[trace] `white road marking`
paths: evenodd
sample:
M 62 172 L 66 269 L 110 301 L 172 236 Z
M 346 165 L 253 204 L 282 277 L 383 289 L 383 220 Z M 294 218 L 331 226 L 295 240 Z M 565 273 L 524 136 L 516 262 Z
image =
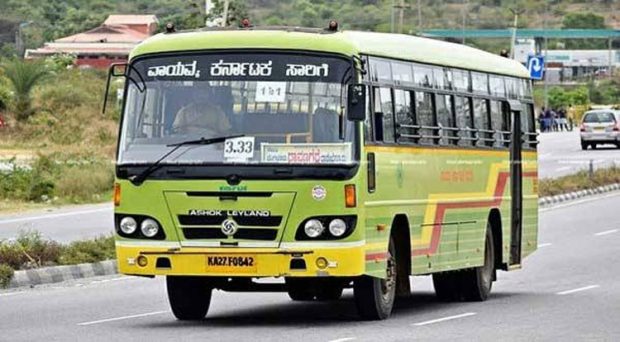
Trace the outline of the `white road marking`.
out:
M 87 322 L 78 323 L 77 325 L 81 326 L 85 326 L 103 323 L 122 320 L 134 318 L 137 318 L 151 316 L 167 313 L 170 311 L 154 311 L 156 312 L 152 312 L 140 314 L 125 316 L 113 318 L 99 320 Z
M 596 236 L 601 236 L 610 234 L 618 232 L 618 229 L 612 229 L 614 230 L 609 230 L 601 232 L 594 234 Z
M 600 287 L 599 285 L 589 285 L 591 286 L 587 286 L 575 289 L 564 291 L 556 293 L 558 295 L 565 295 L 574 293 L 588 290 Z
M 547 247 L 552 245 L 552 243 L 541 243 L 543 244 L 539 244 L 538 247 L 539 248 Z
M 413 324 L 416 326 L 421 326 L 442 322 L 457 319 L 466 317 L 476 315 L 476 313 L 471 312 L 458 315 L 450 316 L 442 318 L 426 321 Z
M 328 341 L 331 342 L 342 342 L 351 341 L 357 339 L 354 337 L 345 337 L 347 338 L 342 338 L 334 340 Z
M 64 213 L 53 214 L 34 216 L 25 217 L 21 218 L 7 219 L 4 220 L 0 219 L 0 224 L 3 224 L 19 222 L 36 220 L 40 220 L 53 218 L 71 216 L 85 214 L 107 211 L 112 211 L 111 208 L 103 208 L 101 209 L 94 209 L 90 210 L 76 211 Z

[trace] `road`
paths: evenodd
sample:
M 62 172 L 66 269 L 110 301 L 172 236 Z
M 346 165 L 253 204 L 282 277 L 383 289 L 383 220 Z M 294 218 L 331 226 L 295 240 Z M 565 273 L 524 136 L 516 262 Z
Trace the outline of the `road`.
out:
M 0 216 L 0 239 L 14 238 L 22 231 L 35 230 L 39 232 L 45 237 L 61 242 L 67 242 L 75 240 L 91 238 L 113 232 L 113 208 L 111 203 L 104 203 L 106 204 L 75 206 L 43 211 L 35 211 L 22 214 Z
M 501 272 L 489 300 L 482 303 L 441 303 L 435 300 L 430 279 L 426 277 L 412 277 L 413 297 L 398 303 L 391 318 L 381 322 L 362 322 L 357 319 L 350 290 L 342 301 L 331 303 L 303 303 L 290 301 L 286 294 L 273 293 L 242 294 L 215 292 L 208 318 L 199 322 L 178 322 L 169 311 L 163 279 L 145 279 L 119 276 L 10 292 L 0 292 L 0 340 L 21 341 L 67 341 L 76 340 L 99 341 L 119 340 L 128 341 L 200 340 L 223 341 L 401 341 L 421 340 L 542 341 L 569 340 L 620 341 L 620 274 L 617 270 L 620 263 L 620 219 L 615 210 L 620 199 L 620 194 L 609 195 L 586 199 L 541 211 L 539 250 L 525 261 L 524 269 L 509 273 Z
M 620 150 L 611 145 L 604 145 L 600 146 L 595 150 L 589 149 L 585 151 L 581 150 L 579 131 L 577 129 L 571 132 L 558 132 L 544 133 L 539 135 L 539 144 L 538 148 L 539 156 L 539 178 L 554 178 L 576 172 L 580 170 L 589 168 L 590 161 L 592 161 L 594 168 L 608 167 L 616 164 L 620 165 Z

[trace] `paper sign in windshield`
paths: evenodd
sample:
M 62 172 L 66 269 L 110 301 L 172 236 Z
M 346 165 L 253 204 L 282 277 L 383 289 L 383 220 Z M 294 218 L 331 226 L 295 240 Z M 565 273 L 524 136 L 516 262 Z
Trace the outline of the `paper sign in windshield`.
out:
M 256 91 L 255 102 L 262 102 L 281 103 L 285 102 L 286 96 L 286 82 L 257 82 Z
M 254 147 L 255 137 L 240 137 L 232 139 L 227 139 L 224 143 L 224 157 L 226 161 L 233 162 L 244 162 L 253 157 L 254 151 Z
M 352 160 L 351 143 L 331 144 L 278 144 L 262 143 L 261 147 L 262 163 L 269 163 L 296 164 L 349 164 Z

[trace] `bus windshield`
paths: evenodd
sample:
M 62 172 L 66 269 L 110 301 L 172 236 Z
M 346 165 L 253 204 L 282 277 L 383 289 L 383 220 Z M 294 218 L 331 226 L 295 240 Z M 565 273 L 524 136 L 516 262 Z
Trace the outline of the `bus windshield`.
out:
M 251 53 L 219 53 L 143 58 L 133 63 L 130 68 L 123 115 L 118 157 L 118 165 L 136 165 L 153 163 L 180 142 L 195 139 L 209 139 L 227 136 L 241 136 L 218 144 L 185 146 L 167 157 L 161 164 L 225 164 L 350 165 L 356 163 L 354 124 L 345 120 L 346 89 L 344 85 L 352 75 L 351 62 L 345 59 L 314 55 Z

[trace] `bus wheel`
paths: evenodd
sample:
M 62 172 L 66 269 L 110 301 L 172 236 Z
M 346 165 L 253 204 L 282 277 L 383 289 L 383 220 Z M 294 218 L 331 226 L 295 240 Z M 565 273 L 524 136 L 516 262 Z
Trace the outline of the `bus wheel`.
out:
M 462 286 L 461 290 L 463 298 L 468 301 L 483 301 L 487 299 L 492 287 L 492 283 L 494 278 L 495 266 L 495 255 L 492 230 L 490 226 L 487 226 L 485 246 L 484 265 L 467 271 L 461 275 Z
M 313 288 L 311 279 L 297 278 L 285 278 L 285 280 L 289 297 L 294 301 L 309 301 L 313 300 L 315 296 L 315 292 Z
M 166 282 L 169 301 L 173 313 L 176 318 L 180 320 L 198 320 L 203 319 L 206 315 L 211 302 L 212 289 L 209 285 L 208 277 L 193 277 L 167 276 Z
M 391 313 L 396 293 L 396 287 L 397 271 L 395 247 L 392 238 L 390 238 L 387 260 L 387 278 L 383 279 L 366 276 L 361 276 L 354 281 L 354 296 L 358 312 L 363 319 L 372 320 L 381 320 L 387 318 Z
M 332 301 L 340 299 L 342 295 L 343 291 L 343 284 L 337 279 L 324 279 L 324 281 L 320 281 L 316 289 L 316 299 L 320 301 Z

